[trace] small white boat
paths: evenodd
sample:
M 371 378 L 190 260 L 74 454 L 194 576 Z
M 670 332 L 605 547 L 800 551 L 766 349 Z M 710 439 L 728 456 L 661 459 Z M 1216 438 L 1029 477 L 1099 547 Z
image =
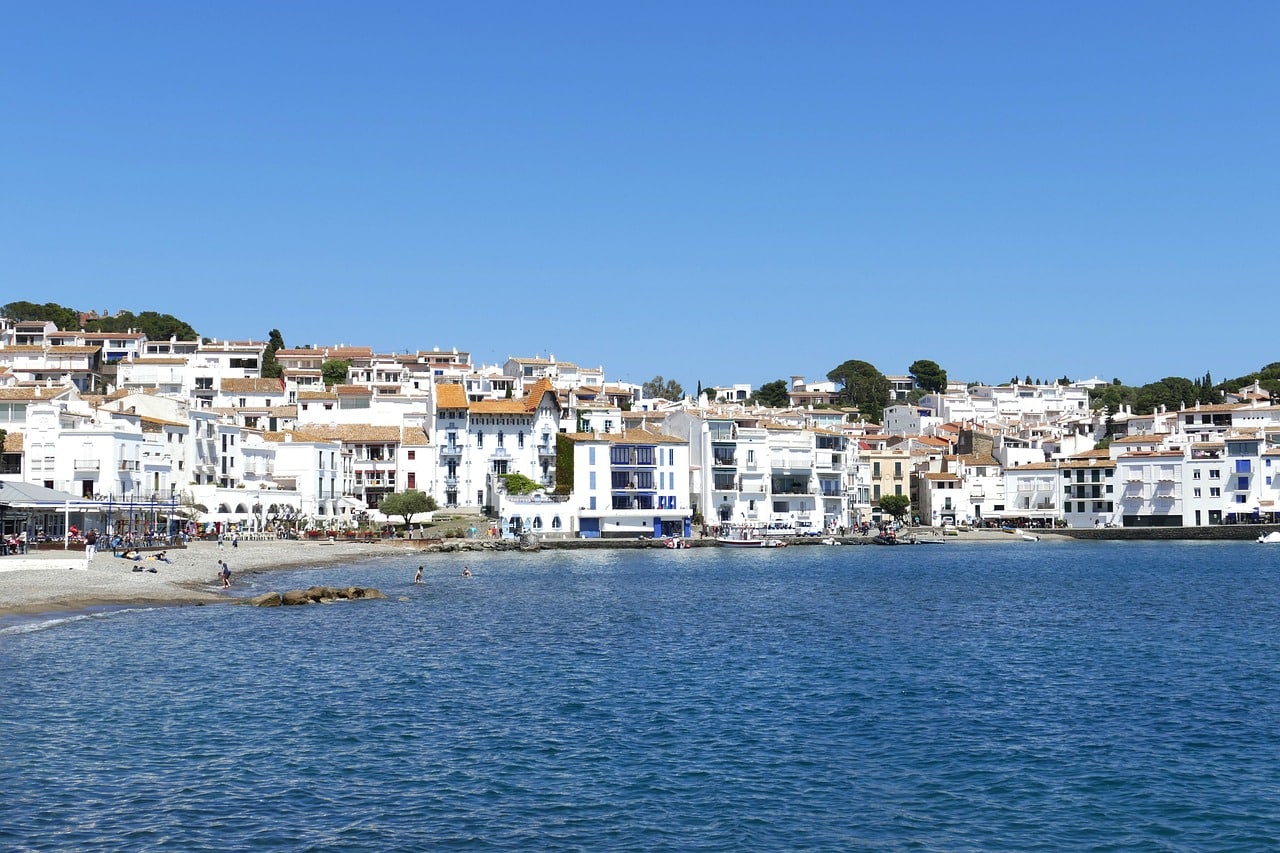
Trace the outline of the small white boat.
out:
M 1040 537 L 1037 535 L 1023 533 L 1020 534 L 1020 538 L 1025 541 L 1039 541 Z
M 743 548 L 772 548 L 785 547 L 787 543 L 779 539 L 771 539 L 748 536 L 740 536 L 733 535 L 722 537 L 717 537 L 717 543 L 723 546 Z
M 1280 531 L 1274 531 L 1268 534 L 1259 536 L 1256 541 L 1260 544 L 1280 544 Z

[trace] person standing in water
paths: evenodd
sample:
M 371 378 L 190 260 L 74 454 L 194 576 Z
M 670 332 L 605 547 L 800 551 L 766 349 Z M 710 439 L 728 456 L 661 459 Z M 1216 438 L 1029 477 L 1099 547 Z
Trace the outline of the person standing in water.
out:
M 420 565 L 417 569 L 414 580 L 414 584 L 422 584 L 423 566 Z

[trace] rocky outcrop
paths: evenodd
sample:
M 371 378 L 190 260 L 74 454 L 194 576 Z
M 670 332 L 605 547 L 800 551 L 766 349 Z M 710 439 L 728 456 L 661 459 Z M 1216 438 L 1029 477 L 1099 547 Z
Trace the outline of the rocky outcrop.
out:
M 256 606 L 294 606 L 315 603 L 331 603 L 342 600 L 373 599 L 386 599 L 386 595 L 375 588 L 357 587 L 338 588 L 323 586 L 314 586 L 304 590 L 290 590 L 283 593 L 267 593 L 248 600 L 247 603 Z

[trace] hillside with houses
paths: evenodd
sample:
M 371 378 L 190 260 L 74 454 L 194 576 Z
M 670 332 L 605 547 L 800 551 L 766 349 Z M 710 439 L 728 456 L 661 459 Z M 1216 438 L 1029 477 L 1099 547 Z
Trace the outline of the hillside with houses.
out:
M 731 525 L 819 535 L 876 524 L 888 495 L 908 499 L 907 517 L 923 525 L 1176 527 L 1275 521 L 1280 489 L 1280 407 L 1258 380 L 1217 393 L 1221 402 L 1162 403 L 1146 413 L 1124 402 L 1097 405 L 1113 382 L 1012 382 L 998 386 L 938 381 L 925 388 L 912 375 L 883 377 L 871 400 L 851 405 L 844 373 L 814 381 L 795 375 L 762 394 L 747 383 L 700 390 L 696 395 L 655 396 L 653 387 L 609 380 L 603 366 L 585 366 L 546 354 L 477 366 L 467 350 L 438 348 L 383 354 L 366 345 L 284 347 L 281 340 L 239 341 L 60 328 L 55 321 L 0 319 L 0 429 L 5 433 L 0 469 L 0 508 L 20 484 L 47 492 L 43 524 L 58 537 L 74 512 L 161 518 L 166 526 L 259 531 L 342 529 L 399 521 L 378 509 L 387 496 L 420 491 L 442 509 L 484 518 L 479 527 L 500 534 L 579 538 L 688 536 L 704 527 Z M 24 521 L 11 502 L 0 520 L 8 536 Z M 513 474 L 533 488 L 510 489 Z

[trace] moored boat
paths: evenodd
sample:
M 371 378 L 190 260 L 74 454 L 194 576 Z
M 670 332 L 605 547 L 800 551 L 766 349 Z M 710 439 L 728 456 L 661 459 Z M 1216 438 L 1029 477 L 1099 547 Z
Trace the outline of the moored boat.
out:
M 1280 544 L 1280 531 L 1273 531 L 1265 535 L 1260 535 L 1256 541 L 1260 544 Z
M 716 537 L 717 544 L 724 546 L 742 548 L 770 548 L 783 547 L 787 544 L 784 540 L 777 538 L 769 538 L 761 533 L 757 528 L 749 527 L 733 527 L 724 531 L 722 535 Z

